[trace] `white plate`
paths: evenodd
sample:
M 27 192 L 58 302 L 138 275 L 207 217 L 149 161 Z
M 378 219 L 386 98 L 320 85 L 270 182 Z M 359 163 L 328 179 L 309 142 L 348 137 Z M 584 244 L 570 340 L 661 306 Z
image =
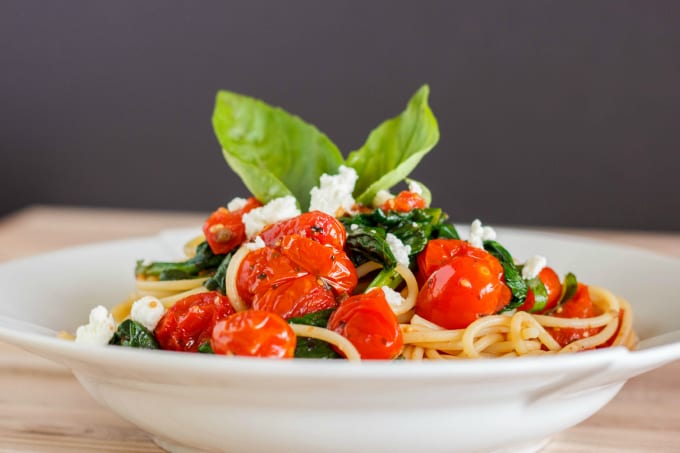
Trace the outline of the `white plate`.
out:
M 560 274 L 573 270 L 581 281 L 606 287 L 631 301 L 635 311 L 635 327 L 642 339 L 641 349 L 633 352 L 618 348 L 554 357 L 458 361 L 441 363 L 316 361 L 312 360 L 282 361 L 134 350 L 117 347 L 89 347 L 53 338 L 55 330 L 70 330 L 86 322 L 90 308 L 98 304 L 113 306 L 133 289 L 133 266 L 138 258 L 176 258 L 184 240 L 194 232 L 172 231 L 158 236 L 79 247 L 0 265 L 0 339 L 68 366 L 93 397 L 154 436 L 159 445 L 176 452 L 201 450 L 244 452 L 281 451 L 357 451 L 388 452 L 414 450 L 431 452 L 536 451 L 546 438 L 587 418 L 612 399 L 627 379 L 680 358 L 680 261 L 641 250 L 576 238 L 500 228 L 499 239 L 515 256 L 545 255 Z

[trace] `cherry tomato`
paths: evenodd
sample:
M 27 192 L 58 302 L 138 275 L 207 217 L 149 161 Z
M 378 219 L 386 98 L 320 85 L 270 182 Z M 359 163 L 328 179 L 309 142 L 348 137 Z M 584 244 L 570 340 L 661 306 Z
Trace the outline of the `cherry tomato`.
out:
M 278 241 L 284 236 L 295 234 L 304 236 L 322 244 L 330 245 L 337 249 L 343 250 L 346 238 L 346 232 L 343 225 L 334 217 L 319 211 L 311 211 L 290 219 L 284 220 L 268 226 L 263 229 L 260 235 L 265 244 L 272 246 L 276 246 Z
M 223 254 L 227 253 L 240 244 L 246 239 L 245 232 L 245 227 L 242 221 L 242 215 L 255 208 L 261 206 L 260 202 L 252 197 L 247 200 L 243 208 L 236 211 L 230 211 L 223 207 L 219 208 L 210 215 L 203 225 L 203 233 L 213 253 L 218 254 Z
M 485 258 L 479 258 L 474 256 L 462 255 L 453 258 L 447 263 L 432 272 L 419 292 L 416 304 L 416 313 L 426 319 L 447 329 L 455 329 L 464 328 L 482 316 L 496 313 L 510 301 L 511 293 L 503 281 L 503 269 L 499 262 L 489 254 L 495 261 Z
M 355 268 L 348 256 L 343 250 L 324 245 L 308 238 L 296 235 L 283 237 L 280 244 L 281 253 L 298 266 L 311 274 L 319 277 L 339 294 L 352 291 L 357 283 L 357 276 Z
M 388 360 L 396 358 L 401 352 L 403 345 L 403 336 L 396 316 L 393 312 L 385 298 L 383 291 L 379 288 L 375 288 L 368 293 L 352 296 L 342 302 L 329 319 L 328 328 L 340 334 L 349 340 L 356 348 L 363 359 L 384 359 Z
M 273 312 L 286 319 L 298 317 L 321 310 L 335 308 L 337 304 L 334 292 L 320 279 L 312 275 L 308 275 L 282 283 L 273 285 L 263 291 L 256 293 L 252 301 L 252 309 Z
M 405 191 L 401 191 L 397 196 L 387 201 L 380 207 L 385 210 L 392 210 L 400 212 L 408 212 L 417 208 L 425 208 L 427 204 L 424 198 L 415 192 Z
M 247 310 L 232 315 L 218 322 L 212 331 L 211 346 L 215 354 L 277 358 L 293 358 L 296 344 L 296 337 L 292 329 L 284 319 L 274 313 L 255 310 Z
M 565 318 L 587 318 L 595 316 L 595 308 L 590 297 L 587 285 L 579 283 L 577 290 L 573 297 L 567 301 L 554 312 L 553 316 Z M 568 328 L 549 328 L 548 330 L 559 344 L 563 346 L 578 340 L 584 338 L 597 334 L 601 328 L 578 329 Z
M 209 340 L 213 329 L 217 321 L 225 318 L 235 312 L 227 297 L 217 292 L 213 291 L 191 295 L 175 303 L 160 320 L 154 331 L 156 337 L 162 349 L 192 352 L 197 352 L 199 346 Z
M 335 297 L 352 291 L 357 283 L 356 270 L 344 251 L 336 249 L 299 235 L 287 235 L 277 241 L 278 247 L 265 247 L 248 253 L 241 264 L 237 276 L 237 290 L 242 299 L 247 303 L 258 309 L 274 311 L 285 318 L 301 316 L 322 309 L 336 307 Z
M 545 267 L 539 272 L 538 277 L 544 285 L 548 294 L 548 299 L 544 308 L 538 311 L 543 312 L 551 310 L 556 306 L 560 299 L 562 291 L 562 285 L 556 272 L 551 267 Z M 532 311 L 535 301 L 533 291 L 529 289 L 524 303 L 517 310 Z
M 245 302 L 250 305 L 255 294 L 265 291 L 271 287 L 277 285 L 308 275 L 309 273 L 294 263 L 287 257 L 282 254 L 280 250 L 272 247 L 264 247 L 259 249 L 249 252 L 242 261 L 237 274 L 237 287 L 238 293 Z
M 455 239 L 435 239 L 429 241 L 425 249 L 417 257 L 419 283 L 423 284 L 432 273 L 458 256 L 470 256 L 482 260 L 486 260 L 490 266 L 494 271 L 500 269 L 501 274 L 503 272 L 502 267 L 496 258 L 484 250 L 470 245 L 467 241 Z

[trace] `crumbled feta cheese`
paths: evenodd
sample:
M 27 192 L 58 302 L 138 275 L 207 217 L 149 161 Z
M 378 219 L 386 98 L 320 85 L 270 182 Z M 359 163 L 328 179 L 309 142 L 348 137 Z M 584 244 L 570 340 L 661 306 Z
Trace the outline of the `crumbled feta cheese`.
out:
M 353 231 L 355 231 L 359 229 L 359 226 L 356 224 L 351 224 L 350 226 L 350 230 Z
M 144 296 L 133 303 L 130 314 L 130 318 L 134 321 L 138 322 L 151 331 L 153 331 L 158 323 L 165 313 L 165 308 L 160 300 L 152 296 Z
M 468 241 L 472 246 L 478 248 L 483 249 L 483 241 L 496 239 L 496 234 L 495 230 L 491 227 L 487 226 L 483 226 L 481 221 L 479 219 L 475 219 L 472 223 L 470 229 L 470 233 Z
M 547 260 L 544 256 L 536 255 L 526 260 L 524 265 L 522 269 L 522 278 L 528 280 L 537 277 L 541 270 L 547 266 Z
M 401 306 L 404 302 L 404 298 L 402 297 L 400 293 L 394 290 L 388 286 L 382 286 L 381 288 L 383 291 L 385 298 L 389 305 L 393 308 L 397 308 Z
M 250 239 L 262 230 L 265 226 L 300 215 L 300 211 L 297 207 L 295 198 L 292 196 L 286 196 L 272 200 L 264 206 L 256 208 L 243 215 L 242 220 L 245 226 L 246 234 Z
M 91 310 L 89 317 L 89 323 L 77 328 L 75 341 L 76 343 L 96 345 L 105 345 L 109 342 L 116 330 L 116 324 L 112 316 L 104 306 L 98 306 Z
M 339 173 L 335 175 L 321 174 L 319 186 L 311 189 L 310 193 L 311 197 L 309 211 L 317 210 L 330 215 L 336 216 L 345 212 L 351 212 L 353 206 L 355 201 L 352 195 L 358 176 L 356 172 L 353 168 L 342 165 L 339 168 Z
M 415 181 L 411 180 L 409 180 L 408 185 L 408 189 L 409 191 L 418 195 L 422 195 L 423 194 L 423 190 L 420 184 Z
M 260 249 L 265 247 L 266 245 L 262 238 L 258 235 L 251 241 L 246 243 L 245 246 L 248 250 L 252 251 Z
M 408 267 L 410 262 L 409 257 L 412 248 L 408 245 L 404 245 L 402 241 L 396 236 L 391 233 L 387 233 L 386 237 L 386 241 L 388 244 L 392 253 L 396 259 L 398 263 Z
M 230 211 L 237 211 L 243 209 L 246 205 L 248 200 L 240 197 L 234 197 L 227 205 L 227 209 Z
M 381 190 L 376 193 L 376 194 L 372 202 L 372 203 L 374 207 L 379 207 L 383 205 L 389 200 L 395 197 L 394 196 L 391 192 L 390 192 L 386 190 Z

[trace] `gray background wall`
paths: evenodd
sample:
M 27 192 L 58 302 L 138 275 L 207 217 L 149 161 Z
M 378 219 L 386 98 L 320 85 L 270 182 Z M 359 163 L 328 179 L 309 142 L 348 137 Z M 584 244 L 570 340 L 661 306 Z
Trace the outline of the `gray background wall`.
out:
M 516 2 L 268 1 L 238 2 L 194 1 L 4 1 L 0 2 L 0 214 L 34 203 L 208 211 L 245 190 L 224 162 L 209 123 L 215 94 L 220 87 L 252 95 L 295 112 L 327 133 L 345 153 L 361 145 L 368 132 L 382 120 L 399 112 L 414 90 L 425 81 L 431 85 L 431 105 L 440 122 L 441 140 L 413 176 L 428 182 L 439 204 L 457 221 L 466 222 L 478 216 L 490 224 L 551 225 L 680 230 L 680 126 L 680 3 L 672 1 Z

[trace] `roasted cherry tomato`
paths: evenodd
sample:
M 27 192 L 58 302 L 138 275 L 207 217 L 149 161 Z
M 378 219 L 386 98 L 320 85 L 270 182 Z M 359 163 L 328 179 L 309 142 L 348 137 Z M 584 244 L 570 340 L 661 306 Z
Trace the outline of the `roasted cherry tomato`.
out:
M 401 191 L 397 196 L 387 201 L 380 207 L 385 210 L 392 210 L 400 212 L 408 212 L 417 208 L 425 208 L 427 204 L 424 198 L 415 192 L 405 191 Z
M 321 310 L 335 308 L 337 304 L 334 292 L 318 277 L 311 274 L 282 283 L 273 285 L 267 289 L 256 294 L 252 301 L 252 309 L 273 312 L 286 319 L 298 317 Z
M 279 240 L 288 235 L 296 234 L 304 236 L 322 244 L 330 245 L 337 249 L 343 250 L 346 238 L 346 232 L 342 224 L 334 217 L 319 211 L 311 211 L 287 220 L 281 221 L 265 227 L 259 235 L 266 244 L 272 246 L 276 246 Z
M 587 318 L 596 316 L 595 308 L 591 299 L 587 285 L 579 283 L 577 290 L 573 297 L 556 309 L 552 316 L 566 318 Z M 548 330 L 555 339 L 561 346 L 565 346 L 575 341 L 597 334 L 601 328 L 578 329 L 570 328 L 548 328 Z
M 197 352 L 199 346 L 209 340 L 216 322 L 235 312 L 227 297 L 217 292 L 206 292 L 188 296 L 175 303 L 160 320 L 154 331 L 156 337 L 162 349 L 192 352 Z
M 562 285 L 556 272 L 551 267 L 545 267 L 539 272 L 538 277 L 546 288 L 548 295 L 548 299 L 545 306 L 537 312 L 543 312 L 551 310 L 556 306 L 560 299 L 562 291 Z M 532 311 L 535 302 L 533 291 L 529 289 L 524 303 L 517 310 Z
M 240 265 L 237 277 L 237 291 L 245 303 L 257 309 L 273 311 L 285 318 L 301 316 L 323 309 L 336 307 L 335 297 L 352 292 L 357 283 L 356 271 L 345 252 L 300 235 L 295 234 L 281 237 L 277 242 L 278 246 L 264 247 L 248 253 Z
M 277 358 L 293 358 L 296 344 L 296 336 L 289 324 L 282 318 L 274 313 L 255 310 L 247 310 L 232 315 L 218 322 L 212 331 L 211 344 L 212 349 L 215 354 Z
M 367 293 L 353 296 L 342 302 L 329 319 L 328 328 L 340 334 L 349 340 L 356 348 L 363 359 L 394 359 L 400 354 L 403 346 L 403 336 L 396 316 L 386 300 L 382 289 L 376 288 Z
M 244 207 L 235 211 L 230 211 L 222 206 L 212 213 L 203 225 L 203 233 L 214 254 L 223 254 L 227 253 L 240 244 L 246 239 L 245 234 L 245 227 L 242 221 L 242 215 L 255 208 L 261 206 L 260 202 L 251 196 L 246 202 Z
M 455 257 L 432 273 L 424 284 L 419 293 L 416 304 L 416 313 L 429 321 L 448 329 L 455 329 L 464 328 L 482 316 L 496 313 L 510 301 L 511 293 L 503 281 L 503 269 L 499 262 L 489 255 L 493 259 L 463 255 Z

